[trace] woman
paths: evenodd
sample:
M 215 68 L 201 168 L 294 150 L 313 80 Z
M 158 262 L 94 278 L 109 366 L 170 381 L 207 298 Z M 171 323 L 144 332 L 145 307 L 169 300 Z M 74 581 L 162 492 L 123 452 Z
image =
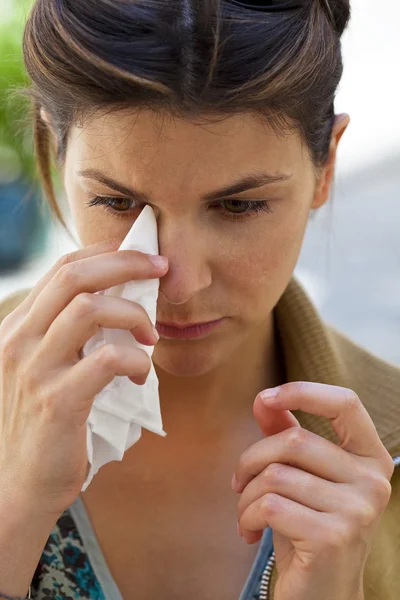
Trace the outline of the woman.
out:
M 50 177 L 53 152 L 83 247 L 60 260 L 34 287 L 9 297 L 1 306 L 1 495 L 0 592 L 4 598 L 24 597 L 29 587 L 33 598 L 181 599 L 370 600 L 396 600 L 400 595 L 399 552 L 400 457 L 398 369 L 376 358 L 324 323 L 293 276 L 310 212 L 327 203 L 333 180 L 337 147 L 350 119 L 334 113 L 333 100 L 342 72 L 340 39 L 350 14 L 347 0 L 231 1 L 92 0 L 78 1 L 37 0 L 27 21 L 23 44 L 26 68 L 30 77 L 36 154 L 44 188 L 56 215 L 61 219 Z M 87 469 L 86 422 L 95 395 L 117 375 L 127 375 L 140 386 L 151 368 L 147 353 L 108 346 L 81 360 L 79 351 L 99 326 L 132 330 L 139 343 L 153 345 L 166 439 L 146 431 L 121 462 L 105 464 L 84 493 L 80 493 Z M 154 262 L 139 252 L 116 252 L 144 205 L 152 206 L 157 220 L 161 260 Z M 156 336 L 145 310 L 128 300 L 95 295 L 99 291 L 132 279 L 160 278 Z M 187 326 L 217 321 L 212 327 Z

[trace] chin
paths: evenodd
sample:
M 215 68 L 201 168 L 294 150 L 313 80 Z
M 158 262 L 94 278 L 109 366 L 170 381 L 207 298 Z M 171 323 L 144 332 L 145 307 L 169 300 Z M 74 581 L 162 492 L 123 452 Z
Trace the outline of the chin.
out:
M 182 341 L 171 344 L 161 340 L 155 348 L 152 356 L 152 360 L 156 368 L 158 367 L 171 376 L 186 378 L 201 376 L 212 371 L 220 365 L 223 361 L 214 344 L 214 351 L 210 351 L 210 348 L 194 348 L 190 348 L 191 341 L 182 343 Z

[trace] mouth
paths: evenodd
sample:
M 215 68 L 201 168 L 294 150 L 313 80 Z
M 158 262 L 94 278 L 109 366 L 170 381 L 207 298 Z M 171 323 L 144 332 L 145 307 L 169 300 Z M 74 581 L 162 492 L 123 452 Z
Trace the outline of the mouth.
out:
M 161 337 L 175 339 L 191 339 L 205 336 L 209 333 L 224 321 L 224 318 L 208 322 L 189 324 L 165 323 L 157 322 L 156 324 L 156 328 Z

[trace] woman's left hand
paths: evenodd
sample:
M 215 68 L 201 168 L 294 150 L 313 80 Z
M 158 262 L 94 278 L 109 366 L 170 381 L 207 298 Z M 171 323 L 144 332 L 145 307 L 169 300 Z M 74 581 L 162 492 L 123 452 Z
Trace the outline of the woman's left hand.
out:
M 255 398 L 254 414 L 266 438 L 252 445 L 241 455 L 232 483 L 234 490 L 241 494 L 238 507 L 239 530 L 247 543 L 255 543 L 261 538 L 262 532 L 269 525 L 272 529 L 278 577 L 273 600 L 363 600 L 363 575 L 366 562 L 378 524 L 391 496 L 390 480 L 394 470 L 393 460 L 385 448 L 367 411 L 356 394 L 349 389 L 311 382 L 294 382 L 280 386 L 274 399 L 264 404 L 261 393 Z M 303 428 L 289 411 L 297 409 L 330 419 L 332 427 L 339 439 L 339 446 Z

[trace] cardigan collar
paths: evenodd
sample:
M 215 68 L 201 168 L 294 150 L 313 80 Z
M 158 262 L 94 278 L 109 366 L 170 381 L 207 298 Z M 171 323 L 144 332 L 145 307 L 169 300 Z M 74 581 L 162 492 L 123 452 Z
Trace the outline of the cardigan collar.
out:
M 324 322 L 310 299 L 298 281 L 293 277 L 274 310 L 275 319 L 285 361 L 286 373 L 286 381 L 312 381 L 349 388 L 357 393 L 371 417 L 383 444 L 393 458 L 400 456 L 400 369 L 376 357 Z M 303 427 L 337 444 L 338 439 L 330 424 L 329 419 L 297 410 L 292 412 Z

